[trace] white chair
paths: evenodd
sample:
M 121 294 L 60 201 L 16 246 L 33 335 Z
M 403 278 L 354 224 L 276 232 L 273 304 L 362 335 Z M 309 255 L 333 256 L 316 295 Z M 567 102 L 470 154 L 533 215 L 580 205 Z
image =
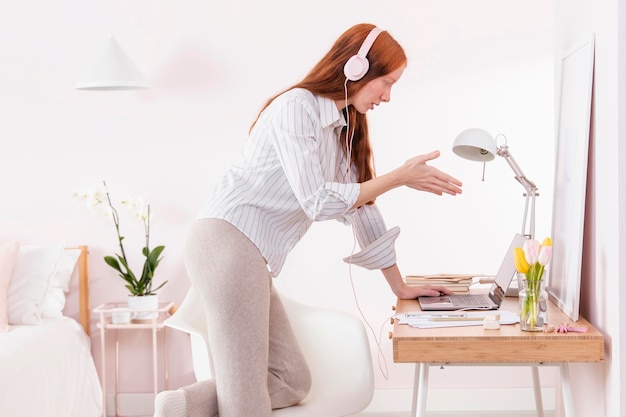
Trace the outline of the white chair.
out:
M 272 417 L 340 417 L 347 416 L 360 412 L 371 402 L 374 388 L 374 379 L 371 354 L 365 328 L 361 320 L 351 314 L 329 308 L 307 305 L 285 297 L 281 297 L 298 341 L 308 362 L 312 376 L 312 387 L 307 397 L 298 405 L 272 411 Z M 190 334 L 192 355 L 195 375 L 198 381 L 211 378 L 213 368 L 209 347 L 207 343 L 205 320 L 197 293 L 192 287 L 177 312 L 165 321 L 165 325 Z

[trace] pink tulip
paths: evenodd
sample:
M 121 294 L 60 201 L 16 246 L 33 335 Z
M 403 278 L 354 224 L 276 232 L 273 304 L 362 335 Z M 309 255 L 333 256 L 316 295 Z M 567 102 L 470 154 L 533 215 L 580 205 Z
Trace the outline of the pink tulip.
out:
M 543 266 L 547 265 L 550 261 L 552 256 L 552 246 L 542 246 L 539 253 L 538 258 L 537 258 L 540 265 Z
M 525 254 L 526 260 L 530 266 L 531 266 L 537 263 L 538 258 L 541 246 L 537 240 L 531 239 L 527 239 L 523 245 L 523 249 Z

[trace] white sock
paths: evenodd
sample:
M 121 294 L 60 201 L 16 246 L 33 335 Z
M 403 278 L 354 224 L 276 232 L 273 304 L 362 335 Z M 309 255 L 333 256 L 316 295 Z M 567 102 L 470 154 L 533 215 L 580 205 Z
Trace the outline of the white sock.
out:
M 154 417 L 189 417 L 189 414 L 185 392 L 182 390 L 177 390 L 173 391 L 162 391 L 156 395 L 154 405 L 155 410 Z

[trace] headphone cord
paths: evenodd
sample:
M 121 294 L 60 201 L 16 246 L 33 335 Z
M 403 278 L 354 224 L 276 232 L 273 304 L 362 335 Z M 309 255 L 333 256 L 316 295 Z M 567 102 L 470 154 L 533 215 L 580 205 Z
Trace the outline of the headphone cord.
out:
M 344 82 L 344 94 L 345 110 L 347 125 L 346 129 L 345 142 L 346 155 L 347 165 L 347 173 L 349 177 L 351 167 L 351 162 L 352 146 L 354 131 L 350 132 L 350 115 L 348 107 L 348 86 L 347 88 L 348 81 L 347 77 Z
M 348 272 L 355 303 L 360 315 L 370 331 L 377 347 L 377 356 L 379 369 L 384 379 L 388 381 L 389 377 L 388 365 L 381 346 L 382 334 L 386 321 L 386 320 L 382 323 L 378 337 L 373 328 L 365 316 L 360 306 L 352 274 L 352 257 L 356 249 L 356 244 L 357 244 L 355 232 L 353 228 L 353 247 L 349 258 L 348 267 Z
M 355 303 L 360 315 L 370 331 L 377 347 L 377 356 L 379 369 L 384 379 L 388 381 L 388 365 L 381 346 L 382 334 L 386 320 L 381 326 L 378 337 L 373 328 L 367 319 L 360 306 L 352 274 L 352 257 L 355 252 L 357 243 L 356 234 L 352 226 L 353 236 L 353 245 L 348 264 L 348 272 Z M 347 177 L 350 178 L 351 164 L 352 144 L 354 132 L 350 132 L 350 117 L 348 107 L 348 90 L 347 88 L 348 78 L 346 78 L 344 84 L 344 92 L 345 110 L 347 123 L 345 141 L 347 165 Z

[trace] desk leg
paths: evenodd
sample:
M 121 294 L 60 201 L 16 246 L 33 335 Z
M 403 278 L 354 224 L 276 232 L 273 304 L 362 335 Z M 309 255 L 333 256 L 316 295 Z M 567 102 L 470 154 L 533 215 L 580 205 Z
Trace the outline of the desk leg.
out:
M 573 399 L 571 389 L 569 369 L 568 363 L 560 363 L 560 369 L 562 389 L 562 393 L 565 412 L 565 417 L 574 417 L 574 410 Z
M 534 395 L 535 399 L 537 414 L 538 417 L 544 417 L 544 410 L 542 400 L 541 387 L 540 383 L 538 366 L 532 366 L 532 375 L 534 391 Z
M 415 368 L 415 372 L 413 394 L 412 413 L 412 417 L 425 417 L 426 411 L 426 405 L 429 371 L 430 365 L 426 363 L 416 363 Z

